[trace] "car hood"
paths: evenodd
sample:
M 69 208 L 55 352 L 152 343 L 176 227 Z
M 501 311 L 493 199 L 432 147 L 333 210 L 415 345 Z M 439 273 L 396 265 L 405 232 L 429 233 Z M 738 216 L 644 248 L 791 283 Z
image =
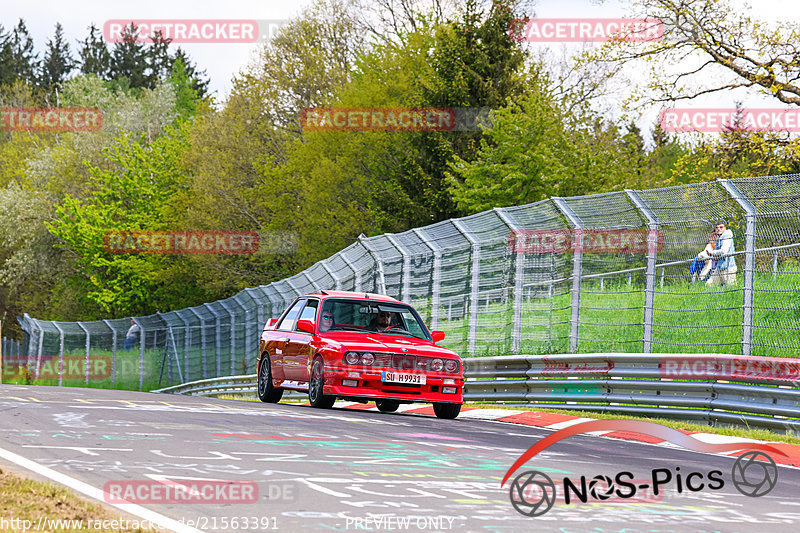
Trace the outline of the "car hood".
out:
M 355 351 L 369 351 L 416 355 L 434 356 L 451 358 L 458 357 L 456 353 L 448 349 L 438 346 L 427 340 L 404 336 L 399 336 L 374 333 L 337 332 L 325 334 L 322 338 L 332 348 Z

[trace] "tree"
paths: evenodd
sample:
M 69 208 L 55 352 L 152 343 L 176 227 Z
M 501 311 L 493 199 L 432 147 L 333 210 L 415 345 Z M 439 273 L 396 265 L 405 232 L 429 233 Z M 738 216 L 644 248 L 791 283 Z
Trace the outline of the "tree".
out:
M 794 44 L 800 37 L 800 27 L 796 22 L 771 25 L 750 16 L 740 5 L 728 0 L 637 0 L 634 4 L 634 15 L 663 23 L 663 38 L 642 42 L 621 40 L 609 42 L 596 53 L 587 54 L 586 60 L 608 62 L 616 65 L 615 74 L 631 62 L 638 66 L 649 66 L 651 81 L 644 96 L 646 100 L 654 102 L 672 102 L 692 99 L 701 95 L 741 88 L 757 88 L 761 93 L 787 104 L 800 105 L 800 52 Z M 678 69 L 663 69 L 665 64 Z
M 40 82 L 46 87 L 60 87 L 75 66 L 75 62 L 71 55 L 69 44 L 64 42 L 63 33 L 63 29 L 60 23 L 56 24 L 54 38 L 47 41 L 47 50 L 41 68 Z
M 137 26 L 132 23 L 124 28 L 121 42 L 115 43 L 112 49 L 108 75 L 109 79 L 127 79 L 129 88 L 153 88 L 155 79 L 148 63 L 149 55 L 144 44 L 139 42 Z
M 89 27 L 89 34 L 82 42 L 79 50 L 80 60 L 80 71 L 84 74 L 94 74 L 102 79 L 106 79 L 110 69 L 111 57 L 106 44 L 99 29 L 92 23 Z
M 18 23 L 10 33 L 4 33 L 0 25 L 0 85 L 10 84 L 18 79 L 33 85 L 37 80 L 39 65 L 38 54 L 34 53 L 33 41 L 29 34 L 23 19 L 19 19 Z

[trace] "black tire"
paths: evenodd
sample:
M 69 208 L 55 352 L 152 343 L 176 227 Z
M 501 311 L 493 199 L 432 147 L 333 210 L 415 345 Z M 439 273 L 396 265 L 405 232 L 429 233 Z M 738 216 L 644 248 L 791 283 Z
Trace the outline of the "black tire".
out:
M 433 403 L 433 407 L 435 415 L 439 418 L 448 419 L 455 419 L 458 415 L 460 411 L 462 404 L 442 403 Z
M 379 400 L 375 402 L 379 411 L 385 413 L 389 413 L 397 411 L 399 407 L 400 403 L 394 400 Z
M 309 402 L 312 407 L 326 409 L 332 407 L 336 400 L 335 396 L 326 395 L 323 393 L 324 379 L 324 364 L 322 358 L 318 357 L 313 360 L 308 389 L 308 394 Z
M 262 358 L 259 368 L 258 377 L 258 396 L 261 401 L 265 403 L 276 403 L 280 401 L 283 393 L 283 389 L 274 387 L 272 382 L 271 363 L 269 356 L 265 353 Z

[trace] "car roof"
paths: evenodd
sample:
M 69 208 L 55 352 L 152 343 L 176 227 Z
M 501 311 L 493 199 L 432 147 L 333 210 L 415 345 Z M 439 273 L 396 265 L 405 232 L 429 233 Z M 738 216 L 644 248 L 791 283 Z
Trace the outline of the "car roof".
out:
M 317 293 L 306 295 L 309 296 L 317 296 L 323 298 L 342 298 L 365 299 L 380 301 L 393 302 L 400 303 L 399 300 L 389 296 L 375 293 L 356 292 L 346 291 L 322 290 Z

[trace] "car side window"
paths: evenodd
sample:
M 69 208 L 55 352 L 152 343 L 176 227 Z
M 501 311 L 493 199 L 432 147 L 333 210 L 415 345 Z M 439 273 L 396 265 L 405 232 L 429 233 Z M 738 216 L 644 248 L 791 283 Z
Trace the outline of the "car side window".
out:
M 313 323 L 316 323 L 316 318 L 318 306 L 318 300 L 308 300 L 306 305 L 299 316 L 298 320 L 309 320 Z M 295 331 L 297 329 L 295 325 Z
M 284 331 L 291 331 L 302 308 L 305 303 L 305 300 L 300 300 L 295 303 L 282 319 L 278 325 L 276 329 Z

